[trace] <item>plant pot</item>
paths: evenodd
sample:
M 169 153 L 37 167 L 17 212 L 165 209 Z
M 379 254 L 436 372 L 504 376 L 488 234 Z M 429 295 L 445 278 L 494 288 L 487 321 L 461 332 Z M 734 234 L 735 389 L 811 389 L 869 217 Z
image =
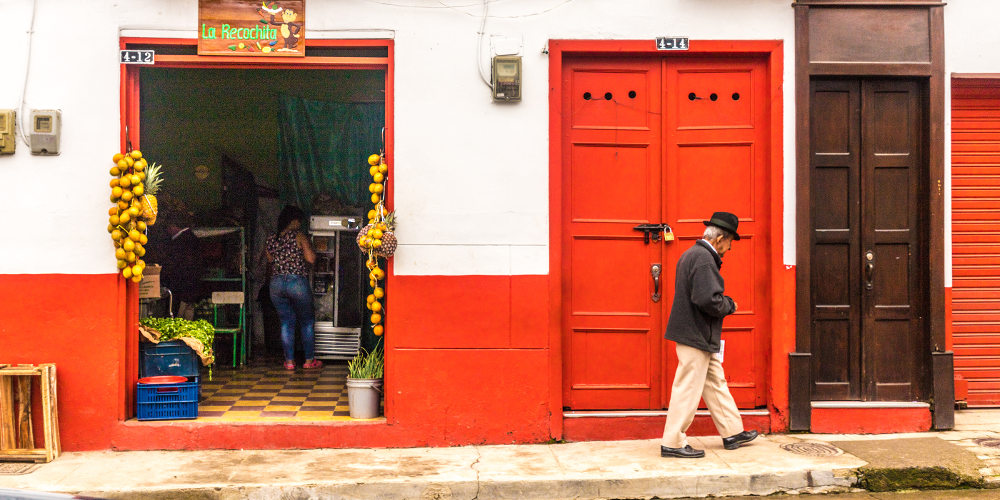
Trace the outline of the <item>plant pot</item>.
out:
M 381 413 L 380 408 L 382 389 L 382 379 L 361 379 L 347 378 L 346 382 L 348 393 L 350 418 L 359 419 L 369 419 L 378 417 Z

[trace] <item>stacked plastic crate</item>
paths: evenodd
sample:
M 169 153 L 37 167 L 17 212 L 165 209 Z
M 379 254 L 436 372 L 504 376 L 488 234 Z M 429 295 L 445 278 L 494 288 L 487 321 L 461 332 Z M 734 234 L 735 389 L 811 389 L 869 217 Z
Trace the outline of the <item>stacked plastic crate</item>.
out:
M 137 419 L 142 420 L 158 420 L 191 419 L 197 418 L 199 393 L 199 368 L 198 358 L 194 351 L 181 341 L 168 341 L 154 344 L 144 342 L 140 344 L 140 378 L 137 385 Z

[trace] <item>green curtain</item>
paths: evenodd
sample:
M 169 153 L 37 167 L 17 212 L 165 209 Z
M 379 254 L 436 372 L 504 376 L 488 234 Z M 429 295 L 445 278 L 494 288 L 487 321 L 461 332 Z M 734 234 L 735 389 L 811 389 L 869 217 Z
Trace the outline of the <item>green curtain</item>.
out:
M 279 167 L 284 175 L 281 175 L 280 197 L 284 203 L 296 205 L 311 214 L 313 198 L 319 194 L 327 194 L 343 206 L 364 207 L 370 204 L 370 193 L 367 188 L 370 182 L 368 155 L 379 152 L 382 145 L 381 135 L 384 124 L 384 103 L 349 103 L 312 100 L 279 94 Z
M 384 125 L 384 103 L 351 103 L 310 100 L 286 95 L 279 95 L 279 145 L 278 162 L 282 173 L 279 194 L 283 203 L 297 205 L 310 215 L 314 212 L 313 201 L 317 195 L 327 194 L 340 206 L 358 208 L 358 215 L 366 214 L 371 205 L 369 186 L 371 179 L 367 158 L 382 147 L 382 129 Z M 361 346 L 370 351 L 380 339 L 372 333 L 372 326 L 366 321 L 368 313 L 364 307 L 368 280 L 361 278 L 357 284 L 345 282 L 340 292 L 346 297 L 358 295 L 357 305 L 362 327 Z M 349 256 L 356 256 L 358 269 L 363 269 L 362 259 L 356 247 L 352 249 L 341 249 Z

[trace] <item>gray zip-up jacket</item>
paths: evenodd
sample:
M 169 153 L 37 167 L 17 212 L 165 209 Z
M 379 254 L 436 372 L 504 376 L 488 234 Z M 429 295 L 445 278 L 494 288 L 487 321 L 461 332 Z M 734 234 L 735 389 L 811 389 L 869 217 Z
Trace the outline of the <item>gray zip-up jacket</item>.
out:
M 735 304 L 732 298 L 724 295 L 724 281 L 719 272 L 722 260 L 706 240 L 698 240 L 693 246 L 682 254 L 677 264 L 674 298 L 666 330 L 665 338 L 706 352 L 717 353 L 720 349 L 722 321 L 724 317 L 735 312 Z

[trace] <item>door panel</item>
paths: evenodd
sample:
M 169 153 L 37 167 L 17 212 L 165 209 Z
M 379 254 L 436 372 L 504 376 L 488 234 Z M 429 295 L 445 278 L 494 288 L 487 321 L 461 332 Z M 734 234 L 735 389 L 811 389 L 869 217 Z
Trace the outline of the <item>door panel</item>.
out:
M 649 389 L 649 343 L 647 339 L 648 329 L 596 329 L 579 328 L 574 330 L 574 388 L 579 389 L 589 388 L 594 389 L 634 388 Z M 624 352 L 644 354 L 632 360 L 621 356 L 608 356 L 609 352 Z
M 703 221 L 715 211 L 723 211 L 722 207 L 716 210 L 712 210 L 713 203 L 719 203 L 729 207 L 731 212 L 741 216 L 741 230 L 744 219 L 752 219 L 754 206 L 753 201 L 755 194 L 749 187 L 753 186 L 754 170 L 754 152 L 751 144 L 694 144 L 689 143 L 677 146 L 675 164 L 677 189 L 672 192 L 672 203 L 677 209 L 677 220 L 686 221 Z M 710 190 L 713 196 L 705 196 L 706 190 Z M 687 134 L 689 139 L 696 134 Z M 706 216 L 705 209 L 710 210 Z
M 572 152 L 571 193 L 570 216 L 574 221 L 589 222 L 609 222 L 629 220 L 641 220 L 646 217 L 650 206 L 654 201 L 649 199 L 650 192 L 637 188 L 649 173 L 652 151 L 647 144 L 618 145 L 580 143 L 574 145 Z
M 920 170 L 923 163 L 921 93 L 918 84 L 912 81 L 871 80 L 862 82 L 862 170 L 863 210 L 861 224 L 863 253 L 873 249 L 874 258 L 862 264 L 873 266 L 870 285 L 864 286 L 862 335 L 863 339 L 865 398 L 879 401 L 916 399 L 920 397 L 925 375 L 923 353 L 927 352 L 923 320 L 924 314 L 920 265 L 923 260 L 920 233 Z
M 624 61 L 567 59 L 564 70 L 563 110 L 572 110 L 567 118 L 563 140 L 566 195 L 563 201 L 564 213 L 568 215 L 563 228 L 563 285 L 564 365 L 564 404 L 576 409 L 648 409 L 659 397 L 661 370 L 659 349 L 663 326 L 661 305 L 649 299 L 654 290 L 649 266 L 661 262 L 659 245 L 646 244 L 641 233 L 632 229 L 635 225 L 660 222 L 661 173 L 660 134 L 660 68 L 658 59 Z
M 812 326 L 812 394 L 814 400 L 846 400 L 860 398 L 860 281 L 855 270 L 860 243 L 858 224 L 860 216 L 860 86 L 857 81 L 812 81 L 811 86 L 810 153 L 812 234 L 811 276 Z
M 668 58 L 665 63 L 666 92 L 665 121 L 665 192 L 663 202 L 664 221 L 672 226 L 678 239 L 664 246 L 665 282 L 672 291 L 677 259 L 704 233 L 704 221 L 715 211 L 729 211 L 740 217 L 739 231 L 742 237 L 725 257 L 722 272 L 727 292 L 739 305 L 738 313 L 725 318 L 722 337 L 726 342 L 724 367 L 730 389 L 739 407 L 752 408 L 766 404 L 766 365 L 770 310 L 766 305 L 770 296 L 769 251 L 770 196 L 769 191 L 769 101 L 766 66 L 762 60 L 751 58 L 700 59 L 696 58 Z M 664 342 L 664 356 L 670 368 L 676 365 L 674 343 Z M 672 384 L 674 370 L 668 368 L 666 385 Z M 668 391 L 664 391 L 663 405 L 668 404 Z
M 916 81 L 849 79 L 811 82 L 811 154 L 812 228 L 811 271 L 813 400 L 912 400 L 921 397 L 925 383 L 927 341 L 924 320 L 926 301 L 922 290 L 926 288 L 920 264 L 924 254 L 921 210 L 923 154 L 923 99 L 920 85 Z

